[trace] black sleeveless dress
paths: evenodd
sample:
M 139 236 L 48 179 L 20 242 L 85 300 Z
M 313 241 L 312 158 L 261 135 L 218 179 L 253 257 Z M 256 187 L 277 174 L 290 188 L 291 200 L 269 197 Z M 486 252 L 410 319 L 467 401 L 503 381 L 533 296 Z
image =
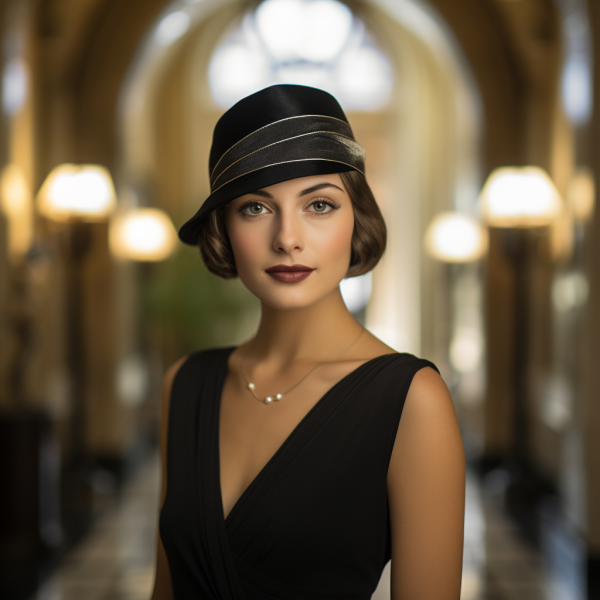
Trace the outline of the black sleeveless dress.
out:
M 438 370 L 433 363 L 404 352 L 383 355 L 365 362 L 330 388 L 310 410 L 238 500 L 225 520 L 220 487 L 218 440 L 220 400 L 227 372 L 227 358 L 236 347 L 203 350 L 190 355 L 174 379 L 170 404 L 167 450 L 167 492 L 159 521 L 159 531 L 168 560 L 175 600 L 236 600 L 369 600 L 390 557 L 391 543 L 386 485 L 387 471 L 406 396 L 414 374 L 426 365 Z

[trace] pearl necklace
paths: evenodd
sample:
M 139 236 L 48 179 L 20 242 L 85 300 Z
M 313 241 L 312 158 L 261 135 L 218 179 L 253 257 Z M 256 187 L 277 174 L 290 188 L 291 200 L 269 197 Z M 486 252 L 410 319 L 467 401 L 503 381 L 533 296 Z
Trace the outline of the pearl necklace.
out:
M 240 370 L 247 384 L 247 388 L 256 399 L 268 405 L 272 403 L 273 401 L 278 402 L 286 395 L 299 385 L 319 366 L 324 362 L 318 364 L 314 367 L 298 382 L 284 393 L 278 393 L 272 396 L 268 396 L 264 398 L 260 398 L 254 393 L 255 385 L 253 382 L 249 382 L 244 373 L 242 368 L 243 362 L 240 366 Z M 361 332 L 357 338 L 352 343 L 340 356 L 340 359 L 358 340 L 366 329 L 362 328 Z

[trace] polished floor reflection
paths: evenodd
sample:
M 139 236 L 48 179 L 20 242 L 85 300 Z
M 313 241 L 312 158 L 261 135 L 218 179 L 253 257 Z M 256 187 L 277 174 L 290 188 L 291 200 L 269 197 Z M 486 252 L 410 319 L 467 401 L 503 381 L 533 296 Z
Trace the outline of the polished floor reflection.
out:
M 516 525 L 502 511 L 500 498 L 489 494 L 470 469 L 467 475 L 467 496 L 463 580 L 461 600 L 584 600 L 584 595 L 579 574 L 580 546 L 561 521 L 542 512 L 542 545 L 540 550 L 522 537 Z M 96 523 L 84 540 L 67 555 L 60 568 L 29 600 L 149 600 L 153 582 L 159 481 L 159 456 L 155 453 L 128 483 L 117 501 Z M 389 566 L 372 600 L 389 600 Z

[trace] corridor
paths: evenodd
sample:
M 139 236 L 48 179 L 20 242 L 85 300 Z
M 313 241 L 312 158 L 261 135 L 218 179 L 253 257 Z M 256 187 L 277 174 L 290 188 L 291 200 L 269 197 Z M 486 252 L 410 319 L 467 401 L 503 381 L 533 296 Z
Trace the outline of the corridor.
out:
M 157 451 L 165 371 L 185 354 L 249 343 L 240 372 L 259 388 L 293 391 L 319 364 L 374 355 L 373 350 L 350 345 L 350 329 L 319 312 L 333 297 L 352 329 L 355 320 L 388 348 L 434 363 L 452 396 L 468 465 L 461 600 L 600 600 L 600 214 L 597 197 L 600 175 L 600 0 L 4 0 L 0 5 L 0 455 L 0 600 L 150 600 L 154 579 L 160 473 Z M 303 191 L 341 193 L 346 237 L 334 235 L 342 218 L 328 216 L 315 227 L 311 207 L 328 199 L 315 195 L 301 212 L 287 251 L 285 220 L 261 214 L 228 211 L 246 193 L 276 199 L 266 188 L 293 180 L 310 165 L 319 173 L 359 182 L 354 193 L 320 181 Z M 400 583 L 436 584 L 443 593 L 421 592 L 429 600 L 458 600 L 461 559 L 444 545 L 444 528 L 434 510 L 405 510 L 415 528 L 406 555 L 429 570 L 425 578 L 409 562 Z M 243 100 L 278 85 L 331 99 L 298 112 L 295 99 L 272 110 L 254 110 L 228 127 L 220 119 Z M 270 314 L 303 319 L 311 310 L 319 317 L 296 329 L 306 342 L 282 336 L 302 353 L 270 349 L 266 357 L 288 357 L 289 372 L 257 352 Z M 232 213 L 262 249 L 254 279 L 242 267 L 230 234 Z M 307 265 L 318 272 L 283 303 L 287 282 L 268 275 L 277 266 Z M 456 506 L 453 475 L 428 496 L 443 510 Z M 447 444 L 427 426 L 419 439 L 446 457 Z M 340 543 L 341 531 L 376 530 L 352 516 L 329 538 Z M 373 598 L 390 599 L 390 564 Z M 439 565 L 453 556 L 453 593 Z M 435 459 L 420 474 L 452 473 Z M 213 565 L 206 569 L 214 589 L 226 589 Z M 275 580 L 293 560 L 281 551 L 285 563 L 270 565 Z M 283 154 L 281 143 L 299 152 L 324 136 L 307 155 Z M 326 525 L 347 514 L 332 503 Z M 197 214 L 192 236 L 180 235 Z M 331 139 L 339 141 L 339 156 L 328 151 Z M 294 130 L 296 123 L 310 123 L 316 130 Z M 269 211 L 276 216 L 285 204 L 274 202 Z M 457 550 L 462 524 L 452 529 Z M 343 257 L 339 268 L 319 268 Z M 328 250 L 343 238 L 346 249 Z M 326 551 L 323 563 L 342 554 Z M 288 577 L 300 589 L 299 575 Z
M 470 467 L 467 474 L 467 491 L 463 564 L 462 600 L 583 600 L 579 559 L 585 549 L 579 548 L 564 523 L 548 514 L 540 515 L 543 524 L 542 547 L 538 548 L 523 538 L 518 528 L 504 513 L 498 496 L 494 494 L 494 482 L 489 476 L 485 485 Z M 125 486 L 118 498 L 97 521 L 83 541 L 68 554 L 54 575 L 42 584 L 31 600 L 150 600 L 154 576 L 155 543 L 160 472 L 159 454 L 155 453 L 139 469 Z M 389 564 L 372 600 L 389 600 Z

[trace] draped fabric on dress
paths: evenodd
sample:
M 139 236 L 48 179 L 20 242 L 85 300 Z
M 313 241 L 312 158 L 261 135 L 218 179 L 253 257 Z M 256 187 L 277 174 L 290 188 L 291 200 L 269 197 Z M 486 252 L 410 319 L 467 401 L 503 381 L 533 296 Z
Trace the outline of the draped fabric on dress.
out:
M 330 388 L 310 410 L 238 500 L 225 520 L 220 489 L 219 452 L 219 407 L 227 370 L 227 360 L 234 347 L 203 350 L 190 355 L 175 377 L 171 394 L 167 449 L 167 491 L 158 526 L 168 560 L 175 600 L 207 599 L 222 600 L 324 599 L 369 600 L 391 555 L 390 532 L 386 485 L 387 471 L 406 396 L 414 374 L 426 365 L 438 370 L 433 363 L 406 353 L 386 354 L 367 361 Z

